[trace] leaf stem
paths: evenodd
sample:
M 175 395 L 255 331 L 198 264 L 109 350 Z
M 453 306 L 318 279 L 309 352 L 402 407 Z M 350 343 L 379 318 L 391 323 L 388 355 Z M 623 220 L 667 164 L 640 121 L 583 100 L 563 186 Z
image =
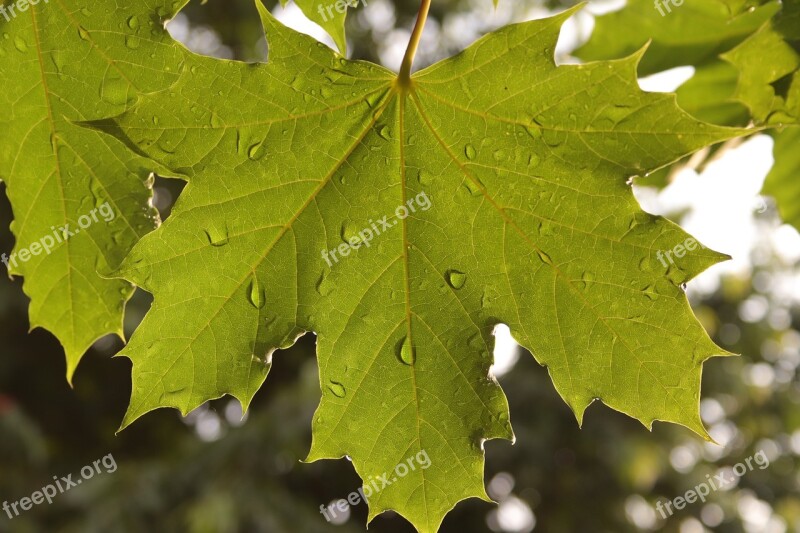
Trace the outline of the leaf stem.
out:
M 431 0 L 422 0 L 416 23 L 409 42 L 403 61 L 399 75 L 399 81 L 401 85 L 410 85 L 410 78 L 412 65 L 420 42 L 423 31 L 428 15 L 431 3 Z

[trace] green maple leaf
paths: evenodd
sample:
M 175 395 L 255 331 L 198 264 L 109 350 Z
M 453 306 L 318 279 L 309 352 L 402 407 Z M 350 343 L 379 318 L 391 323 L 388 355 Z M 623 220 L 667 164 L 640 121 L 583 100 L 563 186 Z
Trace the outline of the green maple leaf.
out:
M 589 42 L 576 53 L 584 59 L 607 59 L 622 51 L 631 49 L 653 38 L 653 44 L 645 56 L 640 73 L 648 74 L 687 64 L 695 66 L 697 72 L 677 90 L 679 105 L 695 117 L 720 125 L 739 126 L 751 121 L 759 125 L 784 126 L 796 125 L 800 119 L 800 4 L 795 0 L 765 3 L 750 12 L 750 4 L 737 1 L 697 0 L 673 7 L 670 15 L 662 17 L 647 0 L 634 0 L 623 10 L 599 18 L 597 27 Z M 798 191 L 792 179 L 800 168 L 800 162 L 794 154 L 797 135 L 793 126 L 782 132 L 769 131 L 776 141 L 774 150 L 775 166 L 765 181 L 764 192 L 775 197 L 784 220 L 800 229 L 796 208 Z M 622 34 L 618 32 L 619 24 L 628 24 L 637 30 Z M 648 183 L 662 187 L 667 183 L 664 179 Z M 694 17 L 698 8 L 707 14 L 703 17 Z M 666 170 L 654 176 L 666 176 Z
M 795 0 L 785 0 L 782 11 L 741 44 L 722 56 L 737 69 L 738 76 L 733 97 L 746 106 L 756 123 L 791 126 L 780 131 L 775 130 L 770 133 L 776 142 L 773 151 L 775 164 L 765 180 L 764 193 L 775 197 L 782 218 L 800 231 L 800 213 L 797 206 L 800 199 L 800 191 L 796 177 L 800 167 L 797 146 L 800 139 L 800 66 L 800 3 Z
M 639 67 L 639 74 L 646 75 L 684 65 L 699 65 L 706 61 L 714 59 L 748 37 L 781 8 L 778 1 L 710 0 L 686 0 L 679 6 L 667 0 L 629 0 L 624 9 L 598 17 L 590 40 L 574 53 L 583 60 L 602 60 L 620 57 L 634 52 L 647 43 L 652 42 Z
M 640 66 L 640 74 L 651 74 L 682 65 L 693 65 L 696 69 L 696 75 L 678 90 L 679 104 L 693 115 L 704 120 L 725 125 L 738 125 L 744 120 L 741 105 L 747 106 L 755 123 L 795 124 L 800 113 L 800 52 L 800 5 L 794 0 L 783 2 L 744 2 L 740 0 L 690 0 L 679 6 L 673 4 L 670 12 L 662 16 L 649 0 L 632 0 L 623 10 L 599 17 L 592 38 L 575 53 L 585 60 L 609 59 L 637 49 L 650 40 L 651 44 Z M 635 31 L 620 33 L 618 28 L 630 26 Z
M 755 121 L 761 123 L 787 125 L 800 123 L 800 2 L 793 0 L 785 0 L 782 11 L 741 44 L 721 56 L 738 69 L 739 73 L 736 89 L 735 97 L 748 107 Z
M 800 167 L 800 151 L 798 147 L 800 143 L 800 126 L 786 128 L 782 131 L 773 133 L 775 143 L 773 151 L 775 162 L 765 181 L 763 193 L 772 196 L 776 199 L 780 214 L 783 220 L 800 230 L 800 182 L 797 178 Z
M 732 126 L 742 126 L 747 124 L 751 119 L 749 111 L 736 96 L 736 87 L 739 76 L 738 70 L 728 62 L 719 59 L 713 61 L 709 61 L 697 67 L 695 73 L 690 79 L 680 86 L 676 92 L 679 106 L 683 109 L 699 119 L 716 124 Z
M 4 89 L 0 94 L 0 171 L 16 218 L 11 226 L 17 242 L 8 262 L 9 274 L 25 276 L 24 290 L 31 298 L 30 314 L 31 328 L 42 327 L 54 333 L 67 351 L 67 376 L 70 380 L 83 353 L 95 340 L 108 333 L 122 334 L 122 312 L 134 288 L 126 281 L 101 279 L 96 271 L 117 268 L 134 243 L 153 228 L 157 213 L 146 205 L 152 193 L 147 182 L 153 164 L 131 154 L 122 143 L 72 123 L 120 114 L 139 92 L 158 89 L 176 80 L 175 67 L 182 52 L 175 46 L 164 46 L 169 38 L 162 24 L 179 5 L 154 0 L 123 6 L 103 1 L 50 0 L 29 6 L 9 21 L 0 16 L 0 79 Z M 139 16 L 144 8 L 153 14 L 149 19 Z
M 800 213 L 797 206 L 800 194 L 796 177 L 800 167 L 800 158 L 797 154 L 797 143 L 800 138 L 800 65 L 800 3 L 795 0 L 785 0 L 782 11 L 741 44 L 722 56 L 738 70 L 738 76 L 733 97 L 746 106 L 756 123 L 792 127 L 770 132 L 775 140 L 773 168 L 765 180 L 764 193 L 771 195 L 777 200 L 780 213 L 784 220 L 800 230 Z
M 679 226 L 641 211 L 625 181 L 672 162 L 704 146 L 745 133 L 702 123 L 679 110 L 672 95 L 642 93 L 635 79 L 641 53 L 618 61 L 556 67 L 552 56 L 561 24 L 571 14 L 510 26 L 483 38 L 461 54 L 405 79 L 376 65 L 345 60 L 325 47 L 282 26 L 258 3 L 269 44 L 269 62 L 255 66 L 189 55 L 179 80 L 166 91 L 143 97 L 133 109 L 114 120 L 92 123 L 189 181 L 169 220 L 135 246 L 118 273 L 154 294 L 155 303 L 123 353 L 133 361 L 133 397 L 122 427 L 158 407 L 175 407 L 186 413 L 212 398 L 230 394 L 246 407 L 268 375 L 274 350 L 289 345 L 304 332 L 316 331 L 322 400 L 314 420 L 310 460 L 348 456 L 364 481 L 398 477 L 370 499 L 370 519 L 390 508 L 405 516 L 420 532 L 436 531 L 446 513 L 465 497 L 487 498 L 482 481 L 484 439 L 513 438 L 506 399 L 490 371 L 494 326 L 503 322 L 548 370 L 559 393 L 582 421 L 586 408 L 597 399 L 651 427 L 655 420 L 675 422 L 707 437 L 698 413 L 702 362 L 727 353 L 711 341 L 690 310 L 681 285 L 726 256 L 699 247 L 679 257 L 671 251 L 690 238 Z M 395 468 L 424 453 L 431 465 L 394 477 Z

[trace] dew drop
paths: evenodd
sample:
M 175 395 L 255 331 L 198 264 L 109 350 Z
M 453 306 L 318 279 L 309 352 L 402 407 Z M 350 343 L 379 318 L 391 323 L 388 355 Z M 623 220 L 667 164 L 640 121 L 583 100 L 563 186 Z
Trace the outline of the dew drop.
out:
M 320 277 L 316 285 L 316 289 L 318 293 L 322 296 L 326 296 L 331 293 L 332 288 L 332 284 L 329 282 L 328 277 L 326 272 L 323 272 Z
M 341 237 L 344 242 L 353 245 L 358 245 L 362 239 L 357 226 L 351 222 L 347 222 L 343 223 L 341 233 Z
M 533 139 L 540 139 L 542 136 L 542 128 L 537 124 L 531 124 L 524 127 L 526 131 Z
M 391 131 L 389 127 L 385 125 L 381 127 L 380 127 L 378 131 L 379 136 L 383 139 L 386 140 L 391 140 Z
M 112 76 L 108 76 L 104 80 L 100 88 L 100 97 L 105 101 L 114 105 L 123 105 L 127 103 L 129 99 L 129 87 L 126 81 L 120 77 Z
M 28 51 L 28 46 L 25 40 L 18 36 L 14 38 L 14 40 L 15 48 L 20 52 L 24 53 Z
M 138 49 L 140 45 L 140 41 L 139 37 L 132 35 L 130 35 L 126 37 L 125 42 L 127 48 L 134 50 Z
M 538 230 L 540 235 L 545 236 L 550 236 L 554 235 L 553 227 L 551 222 L 547 220 L 543 220 L 539 223 Z M 546 197 L 550 199 L 551 195 L 548 195 Z
M 135 30 L 139 28 L 140 22 L 139 24 L 139 20 L 136 16 L 132 16 L 127 19 L 127 24 L 130 29 Z
M 480 196 L 482 193 L 482 183 L 476 182 L 477 178 L 471 178 L 467 177 L 464 182 L 464 185 L 469 192 L 473 196 Z
M 447 280 L 449 285 L 453 288 L 457 290 L 462 288 L 466 283 L 467 279 L 467 275 L 460 271 L 453 269 L 447 270 Z
M 419 183 L 425 185 L 430 184 L 433 180 L 433 179 L 432 175 L 428 172 L 424 170 L 419 170 L 417 177 Z
M 379 103 L 383 95 L 379 92 L 366 96 L 365 101 L 370 108 L 375 108 Z
M 416 351 L 408 337 L 405 337 L 402 342 L 398 349 L 398 356 L 401 362 L 407 365 L 414 365 L 416 358 Z
M 223 126 L 222 122 L 219 117 L 216 113 L 212 112 L 210 119 L 210 124 L 212 128 L 218 129 L 222 127 Z
M 90 180 L 90 190 L 91 194 L 95 201 L 95 207 L 101 207 L 106 201 L 106 192 L 102 183 L 98 180 L 94 178 Z
M 672 264 L 667 271 L 666 276 L 675 286 L 682 286 L 687 280 L 688 276 L 684 271 L 677 267 L 677 265 Z
M 658 293 L 653 285 L 647 285 L 642 291 L 645 296 L 649 299 L 653 301 L 657 300 L 659 298 L 659 294 Z
M 548 146 L 552 148 L 556 148 L 563 144 L 566 139 L 566 132 L 561 131 L 549 129 L 543 132 L 543 140 Z
M 635 233 L 641 233 L 647 230 L 649 226 L 654 220 L 652 216 L 644 212 L 637 212 L 632 219 L 629 224 L 629 230 Z
M 182 398 L 185 388 L 181 388 L 176 390 L 162 392 L 159 399 L 159 403 L 166 405 L 177 405 L 181 403 Z
M 468 160 L 473 160 L 477 157 L 477 152 L 475 148 L 472 144 L 467 144 L 465 147 L 465 151 L 464 151 L 466 156 Z
M 85 41 L 89 41 L 90 39 L 89 32 L 82 26 L 78 26 L 78 33 L 80 38 Z
M 547 253 L 542 250 L 537 250 L 537 253 L 542 262 L 546 264 L 553 265 L 553 263 L 551 258 Z
M 248 292 L 248 299 L 252 305 L 258 309 L 263 308 L 266 302 L 266 298 L 264 289 L 261 285 L 256 275 L 253 275 L 250 284 Z
M 65 62 L 64 57 L 62 52 L 56 50 L 51 53 L 51 59 L 56 69 L 59 74 L 61 73 L 64 67 Z
M 161 134 L 157 140 L 157 148 L 166 154 L 171 154 L 175 153 L 179 145 L 180 145 L 184 138 L 181 134 L 180 130 L 176 129 L 165 129 Z
M 262 149 L 264 143 L 263 142 L 258 142 L 252 145 L 248 149 L 248 158 L 251 160 L 256 161 L 260 159 L 265 155 L 266 151 L 265 149 Z
M 331 392 L 335 396 L 339 398 L 344 398 L 346 395 L 346 390 L 344 386 L 340 383 L 332 380 L 329 380 L 328 388 Z
M 220 247 L 225 245 L 229 243 L 229 238 L 228 231 L 226 226 L 224 231 L 219 230 L 215 226 L 205 230 L 206 235 L 211 245 L 216 247 Z

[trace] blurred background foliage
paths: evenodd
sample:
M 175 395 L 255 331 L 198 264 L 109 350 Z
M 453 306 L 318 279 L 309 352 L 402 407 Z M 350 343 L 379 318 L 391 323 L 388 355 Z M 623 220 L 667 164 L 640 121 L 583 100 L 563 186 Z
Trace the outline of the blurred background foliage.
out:
M 517 442 L 486 442 L 488 490 L 499 506 L 477 501 L 462 502 L 445 520 L 442 532 L 606 532 L 639 531 L 750 533 L 800 531 L 800 379 L 800 311 L 790 289 L 797 287 L 798 264 L 777 253 L 773 239 L 764 239 L 753 251 L 746 271 L 722 274 L 712 291 L 688 291 L 695 311 L 716 342 L 743 357 L 714 359 L 705 364 L 701 414 L 718 444 L 705 443 L 685 429 L 657 423 L 652 434 L 636 422 L 597 403 L 588 412 L 582 430 L 544 372 L 524 350 L 506 346 L 504 369 L 498 379 L 509 398 Z M 74 390 L 66 384 L 63 351 L 51 335 L 40 330 L 28 334 L 27 303 L 19 281 L 0 276 L 0 501 L 15 501 L 111 452 L 120 467 L 10 521 L 0 512 L 0 531 L 109 532 L 183 531 L 194 532 L 363 532 L 367 507 L 360 505 L 328 524 L 318 509 L 355 491 L 361 484 L 347 460 L 301 464 L 310 444 L 311 419 L 320 397 L 312 334 L 305 337 L 293 348 L 276 354 L 269 379 L 244 420 L 237 402 L 225 399 L 212 402 L 183 419 L 175 410 L 150 413 L 120 435 L 115 435 L 130 395 L 130 362 L 111 358 L 123 345 L 117 339 L 101 339 L 89 352 L 75 378 Z M 268 51 L 251 0 L 211 0 L 206 3 L 194 2 L 169 26 L 174 35 L 196 52 L 248 61 L 265 60 Z M 497 16 L 481 18 L 491 0 L 437 0 L 419 58 L 422 65 L 453 54 L 495 26 L 562 7 L 558 2 L 502 1 Z M 351 13 L 348 23 L 351 56 L 391 65 L 401 57 L 419 4 L 414 0 L 373 0 Z M 706 502 L 689 505 L 666 520 L 654 509 L 657 499 L 670 500 L 760 451 L 769 458 L 769 468 L 750 470 L 733 485 L 711 494 Z M 165 219 L 183 184 L 175 180 L 157 179 L 155 203 Z M 0 184 L 0 251 L 12 250 L 11 210 Z M 149 296 L 139 291 L 128 307 L 126 330 L 130 333 L 150 306 Z M 380 532 L 412 532 L 411 526 L 401 518 L 388 512 L 373 523 L 369 530 Z M 772 209 L 763 211 L 753 222 L 765 235 L 781 224 Z

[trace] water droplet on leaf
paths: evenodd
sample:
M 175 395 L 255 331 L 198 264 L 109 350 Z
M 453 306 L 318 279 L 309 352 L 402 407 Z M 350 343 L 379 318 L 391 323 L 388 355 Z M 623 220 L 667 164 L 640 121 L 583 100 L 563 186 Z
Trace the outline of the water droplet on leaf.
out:
M 378 132 L 379 136 L 385 140 L 391 140 L 391 131 L 389 127 L 385 125 L 384 125 L 380 127 L 379 126 Z
M 546 264 L 553 265 L 553 263 L 551 258 L 547 253 L 542 250 L 537 250 L 537 253 L 542 262 Z
M 403 341 L 398 350 L 398 354 L 400 361 L 407 365 L 413 365 L 416 360 L 416 351 L 414 347 L 413 347 L 409 338 L 405 337 Z
M 227 224 L 224 231 L 220 230 L 215 227 L 210 228 L 205 230 L 205 232 L 211 245 L 216 247 L 220 247 L 228 244 L 229 240 L 228 229 L 227 231 Z
M 326 296 L 331 293 L 332 288 L 332 284 L 329 282 L 328 277 L 326 272 L 323 272 L 320 277 L 316 285 L 316 289 L 318 293 L 322 296 Z
M 479 196 L 483 193 L 481 188 L 483 184 L 476 180 L 478 178 L 473 178 L 467 177 L 464 182 L 464 185 L 469 192 L 471 196 Z
M 345 243 L 353 245 L 358 245 L 362 240 L 357 226 L 351 222 L 349 221 L 342 224 L 341 237 Z
M 127 82 L 120 77 L 107 74 L 100 88 L 100 97 L 105 101 L 114 105 L 123 105 L 127 103 L 129 99 L 129 87 Z
M 679 286 L 684 285 L 688 278 L 688 275 L 676 265 L 672 264 L 667 271 L 666 276 L 674 285 Z
M 659 295 L 654 286 L 650 285 L 647 285 L 642 291 L 645 296 L 649 299 L 654 301 L 658 299 Z
M 15 48 L 20 52 L 25 52 L 28 50 L 28 46 L 25 40 L 17 35 L 14 40 Z
M 264 289 L 261 285 L 256 275 L 253 275 L 248 291 L 248 299 L 252 305 L 258 309 L 263 308 L 266 302 L 266 298 Z
M 473 160 L 477 157 L 477 152 L 475 148 L 472 144 L 467 144 L 464 152 L 468 160 Z
M 136 36 L 130 35 L 126 37 L 125 42 L 126 46 L 130 49 L 134 50 L 139 48 L 140 44 L 140 39 Z
M 339 398 L 344 398 L 346 395 L 346 390 L 344 386 L 340 383 L 332 380 L 330 380 L 328 385 L 328 389 L 330 390 L 332 394 Z
M 452 269 L 447 271 L 447 280 L 449 285 L 453 288 L 458 290 L 462 288 L 465 284 L 467 280 L 467 275 L 463 272 L 456 270 Z
M 266 152 L 266 149 L 262 149 L 264 142 L 257 142 L 249 147 L 248 152 L 248 158 L 251 160 L 256 161 L 262 158 Z

